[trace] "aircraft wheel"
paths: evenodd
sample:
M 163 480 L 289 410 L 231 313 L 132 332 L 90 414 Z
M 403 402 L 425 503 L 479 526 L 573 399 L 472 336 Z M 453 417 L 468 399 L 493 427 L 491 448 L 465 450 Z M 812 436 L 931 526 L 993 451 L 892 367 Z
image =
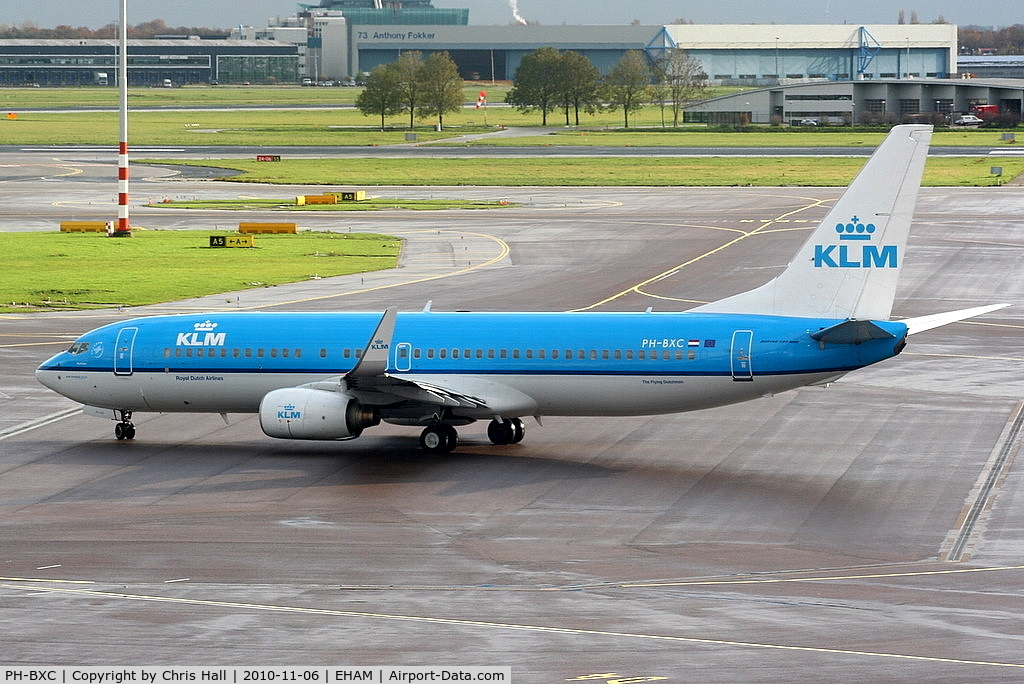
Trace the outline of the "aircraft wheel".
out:
M 136 428 L 132 423 L 124 422 L 120 422 L 115 425 L 115 436 L 117 440 L 133 440 L 136 434 Z
M 488 438 L 494 445 L 506 445 L 514 443 L 516 435 L 514 421 L 506 420 L 501 421 L 493 420 L 488 424 L 487 431 Z
M 512 441 L 513 444 L 518 444 L 525 438 L 525 426 L 521 418 L 513 418 L 511 421 L 514 433 Z
M 449 453 L 454 450 L 457 444 L 458 440 L 457 432 L 454 427 L 444 424 L 428 425 L 422 432 L 420 438 L 420 446 L 425 452 L 438 454 Z

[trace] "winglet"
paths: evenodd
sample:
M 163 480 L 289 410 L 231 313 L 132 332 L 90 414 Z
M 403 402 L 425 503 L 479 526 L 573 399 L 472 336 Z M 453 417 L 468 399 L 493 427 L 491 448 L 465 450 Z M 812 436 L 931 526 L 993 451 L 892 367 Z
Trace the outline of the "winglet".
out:
M 907 326 L 910 335 L 983 314 L 1010 306 L 1010 304 L 1004 303 L 1000 304 L 988 305 L 906 319 L 899 321 Z
M 397 315 L 397 311 L 392 309 L 386 309 L 382 317 L 356 365 L 346 374 L 345 378 L 370 377 L 378 377 L 384 375 L 387 371 L 393 334 Z

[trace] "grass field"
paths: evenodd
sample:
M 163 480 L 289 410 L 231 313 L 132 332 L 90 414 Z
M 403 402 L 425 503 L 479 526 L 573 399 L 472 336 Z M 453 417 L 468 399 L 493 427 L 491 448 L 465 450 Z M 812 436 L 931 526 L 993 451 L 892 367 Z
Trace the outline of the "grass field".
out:
M 418 211 L 462 209 L 491 209 L 506 208 L 517 205 L 503 200 L 486 201 L 468 200 L 429 199 L 375 198 L 371 197 L 361 201 L 350 201 L 333 204 L 311 204 L 299 205 L 294 201 L 283 201 L 279 199 L 262 199 L 258 198 L 240 199 L 175 201 L 175 200 L 152 203 L 150 207 L 177 209 L 213 209 L 239 211 L 248 210 L 315 211 L 375 211 L 400 209 Z
M 131 145 L 250 145 L 256 140 L 265 145 L 328 145 L 365 146 L 404 143 L 408 129 L 408 115 L 389 116 L 383 133 L 376 117 L 365 117 L 352 106 L 360 88 L 246 87 L 145 88 L 129 90 Z M 850 129 L 842 127 L 755 127 L 745 131 L 713 130 L 701 125 L 688 125 L 680 130 L 664 128 L 664 112 L 658 106 L 648 106 L 631 116 L 632 129 L 624 131 L 621 111 L 603 111 L 582 116 L 580 129 L 564 127 L 565 117 L 558 111 L 548 117 L 549 128 L 561 129 L 553 133 L 526 138 L 488 140 L 472 144 L 532 146 L 551 145 L 671 146 L 686 147 L 731 146 L 810 146 L 814 145 L 873 146 L 885 136 L 885 129 Z M 0 139 L 9 144 L 116 144 L 118 136 L 117 91 L 113 88 L 86 87 L 58 89 L 0 88 L 0 111 L 16 114 L 16 118 L 0 117 Z M 537 112 L 524 113 L 496 104 L 503 101 L 508 85 L 469 84 L 463 89 L 466 103 L 474 104 L 479 90 L 487 90 L 491 106 L 481 110 L 470 106 L 445 117 L 446 130 L 437 133 L 434 118 L 416 119 L 414 131 L 420 143 L 441 140 L 462 134 L 489 132 L 502 127 L 540 127 L 541 115 Z M 1001 140 L 999 130 L 938 130 L 935 134 L 934 145 L 1014 145 Z M 245 107 L 268 105 L 294 109 L 250 109 Z M 56 111 L 30 111 L 42 108 Z
M 32 308 L 94 308 L 115 305 L 139 305 L 302 280 L 392 268 L 396 265 L 402 242 L 394 237 L 371 234 L 300 233 L 295 235 L 258 235 L 255 248 L 209 248 L 209 236 L 230 234 L 212 231 L 136 231 L 133 238 L 107 238 L 101 234 L 65 233 L 0 233 L 0 252 L 5 255 L 0 275 L 0 311 L 22 311 Z
M 143 304 L 327 276 L 394 267 L 401 246 L 396 238 L 374 235 L 307 234 L 257 237 L 257 249 L 211 249 L 205 232 L 139 231 L 132 239 L 109 239 L 92 234 L 0 233 L 0 249 L 5 256 L 0 275 L 0 311 L 44 307 L 78 308 Z M 841 186 L 848 183 L 865 162 L 859 157 L 522 158 L 513 160 L 432 158 L 428 159 L 288 159 L 275 164 L 245 160 L 164 161 L 173 165 L 192 164 L 238 169 L 245 173 L 229 180 L 347 187 L 391 185 L 575 186 Z M 376 122 L 352 108 L 358 88 L 267 88 L 200 87 L 131 90 L 130 141 L 132 145 L 387 145 L 406 142 L 406 116 L 391 117 L 386 131 L 376 131 Z M 501 145 L 667 146 L 685 149 L 718 146 L 876 146 L 887 131 L 833 128 L 755 128 L 744 132 L 712 130 L 697 125 L 680 131 L 664 130 L 661 108 L 648 107 L 630 118 L 638 130 L 621 131 L 621 112 L 604 112 L 582 119 L 588 130 L 564 128 L 548 134 L 510 140 L 494 139 L 472 144 Z M 90 144 L 114 147 L 118 138 L 118 113 L 94 108 L 116 106 L 115 88 L 33 89 L 0 87 L 0 108 L 17 116 L 0 119 L 0 139 L 6 144 Z M 988 186 L 1024 173 L 1024 158 L 929 158 L 922 184 L 936 186 Z M 446 131 L 435 132 L 432 121 L 417 121 L 417 142 L 438 144 L 460 134 L 494 131 L 498 126 L 540 126 L 540 113 L 523 114 L 506 106 L 477 110 L 470 107 L 446 118 Z M 1001 140 L 999 131 L 936 130 L 932 145 L 1013 146 Z M 471 83 L 463 92 L 467 102 L 475 102 L 478 90 L 487 89 L 491 103 L 504 99 L 504 88 Z M 1004 167 L 1002 180 L 989 175 L 992 164 Z M 297 109 L 245 109 L 267 103 Z M 548 124 L 558 127 L 564 120 L 555 113 Z M 24 111 L 33 107 L 68 111 Z
M 761 157 L 621 158 L 521 158 L 512 163 L 497 163 L 492 159 L 340 159 L 332 158 L 283 160 L 274 164 L 235 159 L 192 161 L 172 160 L 167 163 L 204 165 L 241 170 L 243 175 L 229 177 L 230 181 L 287 184 L 313 184 L 353 186 L 397 185 L 552 186 L 841 186 L 849 183 L 864 163 L 864 158 L 835 157 Z M 923 184 L 933 186 L 992 186 L 999 181 L 988 173 L 994 161 L 986 157 L 935 157 L 927 161 Z M 1006 178 L 1011 178 L 1024 171 L 1024 159 L 999 159 Z

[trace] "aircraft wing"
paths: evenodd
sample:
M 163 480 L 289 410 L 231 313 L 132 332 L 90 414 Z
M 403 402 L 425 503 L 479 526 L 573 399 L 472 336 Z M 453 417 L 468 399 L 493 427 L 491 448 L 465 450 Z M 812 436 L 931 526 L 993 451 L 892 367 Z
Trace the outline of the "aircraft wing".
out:
M 351 395 L 367 406 L 385 407 L 400 404 L 413 404 L 433 408 L 448 408 L 460 415 L 471 417 L 531 415 L 536 408 L 536 402 L 527 395 L 510 386 L 489 380 L 463 375 L 418 375 L 414 373 L 392 374 L 388 372 L 391 345 L 397 314 L 394 310 L 388 309 L 384 313 L 357 364 L 347 373 L 336 380 L 322 381 L 305 385 L 311 388 L 336 392 L 341 391 Z

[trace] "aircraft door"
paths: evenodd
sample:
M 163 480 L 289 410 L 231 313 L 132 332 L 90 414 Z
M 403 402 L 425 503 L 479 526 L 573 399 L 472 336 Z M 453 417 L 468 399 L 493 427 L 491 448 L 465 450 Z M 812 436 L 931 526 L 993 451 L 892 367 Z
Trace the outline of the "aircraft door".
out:
M 751 361 L 751 353 L 753 332 L 749 330 L 736 330 L 732 336 L 730 364 L 733 381 L 753 381 Z
M 412 347 L 410 343 L 403 343 L 405 342 L 397 344 L 395 355 L 396 357 L 394 366 L 396 371 L 409 371 L 411 367 Z
M 133 350 L 135 338 L 138 331 L 138 327 L 128 327 L 120 329 L 115 344 L 113 370 L 115 375 L 127 376 L 133 374 Z

